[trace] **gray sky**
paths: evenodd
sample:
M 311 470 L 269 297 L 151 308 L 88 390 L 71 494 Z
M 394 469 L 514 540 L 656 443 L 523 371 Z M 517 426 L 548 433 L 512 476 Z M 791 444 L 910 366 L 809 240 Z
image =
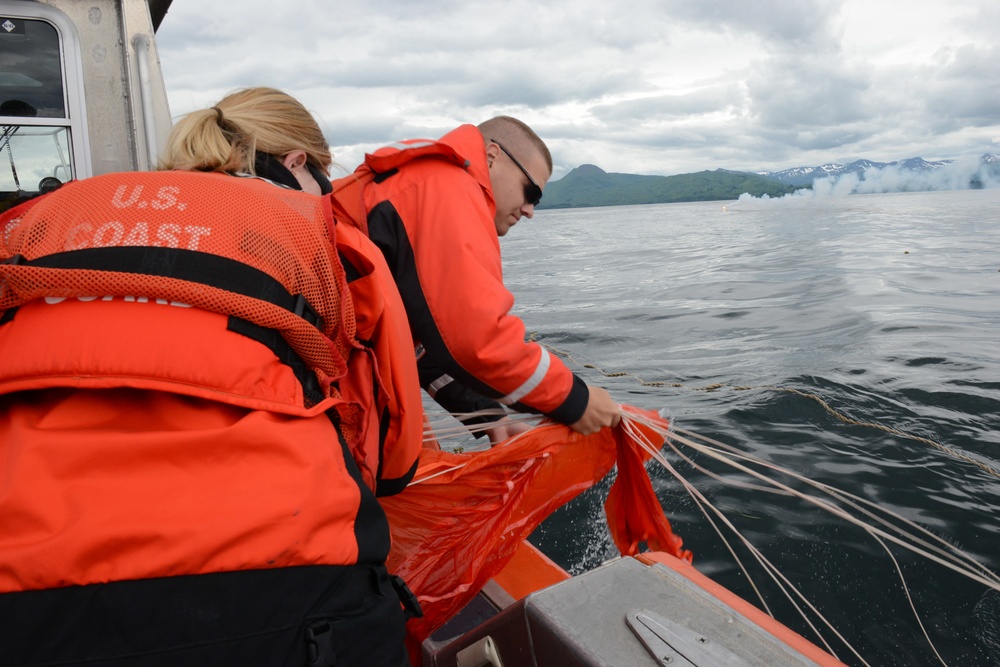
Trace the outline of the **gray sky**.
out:
M 174 0 L 156 38 L 173 115 L 210 105 L 230 90 L 251 85 L 272 85 L 297 96 L 317 115 L 340 164 L 353 169 L 367 151 L 403 138 L 436 137 L 464 122 L 477 123 L 498 113 L 516 116 L 532 125 L 553 150 L 556 179 L 580 164 L 593 163 L 610 172 L 666 175 L 712 169 L 772 170 L 865 158 L 887 161 L 919 156 L 929 159 L 961 158 L 1000 150 L 1000 3 L 995 0 L 754 0 L 633 0 L 629 2 L 566 1 L 392 0 L 363 3 L 310 0 L 218 0 L 208 1 Z

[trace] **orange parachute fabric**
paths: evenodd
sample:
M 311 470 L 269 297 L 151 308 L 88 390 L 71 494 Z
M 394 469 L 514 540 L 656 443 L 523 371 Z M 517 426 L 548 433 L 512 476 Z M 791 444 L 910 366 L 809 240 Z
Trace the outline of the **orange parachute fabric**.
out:
M 634 555 L 642 542 L 690 562 L 691 553 L 681 548 L 682 540 L 673 534 L 642 464 L 649 457 L 623 425 L 585 437 L 562 425 L 546 422 L 489 450 L 466 454 L 424 448 L 414 480 L 401 494 L 380 499 L 389 519 L 393 543 L 388 562 L 390 571 L 404 578 L 419 600 L 425 616 L 408 622 L 409 642 L 419 644 L 473 598 L 490 578 L 499 573 L 511 559 L 520 544 L 549 514 L 602 479 L 617 462 L 620 470 L 606 505 L 611 535 L 623 554 Z M 656 431 L 633 421 L 631 425 L 658 448 L 664 440 Z M 668 424 L 652 412 L 641 412 L 665 431 Z
M 612 432 L 616 443 L 618 473 L 605 503 L 605 510 L 612 538 L 621 555 L 638 555 L 642 543 L 646 543 L 648 550 L 665 552 L 688 562 L 692 560 L 692 552 L 682 549 L 682 539 L 675 535 L 655 493 L 644 465 L 649 456 L 626 431 L 622 424 Z M 659 448 L 663 443 L 663 439 L 653 440 Z

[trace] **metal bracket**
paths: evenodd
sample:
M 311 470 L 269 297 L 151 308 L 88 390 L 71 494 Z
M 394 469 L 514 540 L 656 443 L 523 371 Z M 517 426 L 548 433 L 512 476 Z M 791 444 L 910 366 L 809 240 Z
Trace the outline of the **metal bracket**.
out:
M 628 625 L 659 665 L 666 667 L 696 667 L 700 666 L 725 667 L 752 667 L 751 664 L 725 647 L 713 641 L 701 633 L 647 610 L 631 610 L 625 617 Z
M 456 661 L 457 667 L 504 667 L 495 644 L 490 636 L 487 636 L 477 642 L 459 651 L 456 655 Z

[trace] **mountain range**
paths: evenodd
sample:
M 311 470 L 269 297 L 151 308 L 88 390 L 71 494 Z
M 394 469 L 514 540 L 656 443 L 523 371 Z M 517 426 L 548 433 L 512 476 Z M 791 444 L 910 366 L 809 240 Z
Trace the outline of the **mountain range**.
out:
M 878 162 L 862 159 L 846 164 L 831 163 L 813 167 L 798 167 L 775 172 L 759 171 L 753 173 L 791 185 L 802 186 L 811 186 L 815 179 L 837 177 L 850 173 L 854 173 L 863 176 L 866 172 L 891 168 L 903 171 L 916 172 L 941 169 L 955 164 L 956 160 L 929 161 L 919 157 L 890 162 Z M 986 153 L 980 159 L 980 164 L 989 165 L 1000 165 L 1000 155 Z
M 989 180 L 988 186 L 1000 185 L 1000 155 L 984 154 L 978 164 L 966 165 L 953 160 L 930 161 L 919 158 L 890 162 L 878 162 L 864 159 L 845 164 L 828 164 L 810 167 L 798 167 L 775 172 L 763 171 L 753 173 L 722 169 L 670 176 L 661 176 L 609 173 L 594 165 L 585 164 L 574 169 L 561 179 L 549 183 L 538 209 L 565 208 L 722 200 L 735 200 L 745 193 L 754 196 L 780 197 L 800 189 L 812 187 L 815 179 L 829 179 L 831 183 L 845 176 L 853 176 L 859 182 L 873 184 L 884 174 L 894 174 L 893 187 L 899 189 L 953 189 L 963 187 L 985 187 L 984 180 Z M 948 183 L 940 188 L 933 184 L 936 180 Z M 907 186 L 908 179 L 914 183 Z
M 574 169 L 558 181 L 550 182 L 545 190 L 543 199 L 538 208 L 567 208 L 737 199 L 744 191 L 758 197 L 765 194 L 778 198 L 799 188 L 772 178 L 750 173 L 719 170 L 669 176 L 660 176 L 608 173 L 594 165 L 585 164 Z

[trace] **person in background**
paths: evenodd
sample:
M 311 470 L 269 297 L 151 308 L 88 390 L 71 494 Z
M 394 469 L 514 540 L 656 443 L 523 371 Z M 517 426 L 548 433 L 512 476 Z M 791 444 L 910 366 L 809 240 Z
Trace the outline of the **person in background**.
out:
M 514 299 L 503 284 L 499 240 L 523 217 L 531 218 L 553 169 L 549 149 L 531 128 L 515 118 L 500 115 L 477 126 L 463 125 L 437 140 L 405 141 L 369 154 L 353 175 L 334 182 L 335 197 L 348 201 L 358 195 L 349 186 L 360 183 L 369 237 L 383 252 L 404 301 L 420 357 L 421 385 L 444 407 L 455 414 L 493 409 L 497 416 L 474 417 L 466 422 L 498 420 L 488 432 L 493 444 L 527 427 L 504 417 L 501 404 L 522 411 L 542 413 L 586 435 L 619 422 L 618 406 L 604 388 L 588 386 L 539 343 L 525 341 L 525 326 L 510 312 Z
M 372 244 L 341 248 L 333 232 L 330 199 L 317 196 L 328 184 L 329 148 L 315 120 L 296 100 L 274 89 L 254 88 L 235 93 L 180 120 L 169 138 L 161 172 L 109 174 L 66 184 L 0 217 L 0 268 L 0 444 L 0 661 L 5 664 L 168 665 L 408 665 L 402 599 L 407 591 L 383 566 L 391 539 L 376 495 L 398 492 L 413 476 L 421 443 L 420 420 L 384 429 L 380 416 L 401 408 L 420 415 L 420 393 L 405 314 L 398 299 L 379 311 L 352 298 L 350 256 L 363 268 L 384 261 Z M 355 340 L 362 327 L 380 331 L 393 325 L 405 332 L 409 364 L 398 373 L 389 405 L 377 403 L 371 354 L 380 342 Z

